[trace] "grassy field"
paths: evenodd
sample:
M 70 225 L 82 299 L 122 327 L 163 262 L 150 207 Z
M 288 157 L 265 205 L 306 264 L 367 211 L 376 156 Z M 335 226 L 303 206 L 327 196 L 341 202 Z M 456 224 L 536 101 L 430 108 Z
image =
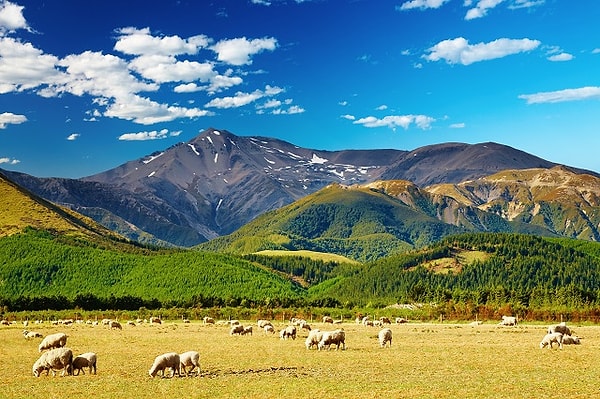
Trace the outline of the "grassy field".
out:
M 122 332 L 99 326 L 75 325 L 70 327 L 30 326 L 29 329 L 46 334 L 62 331 L 69 335 L 67 345 L 76 354 L 94 350 L 98 355 L 98 374 L 94 375 L 33 377 L 31 367 L 39 355 L 37 348 L 40 339 L 26 341 L 22 334 L 23 325 L 0 327 L 0 398 L 54 398 L 77 397 L 112 398 L 283 398 L 458 398 L 537 398 L 555 396 L 574 398 L 597 397 L 600 393 L 600 326 L 570 326 L 582 339 L 582 345 L 565 346 L 563 350 L 539 349 L 539 343 L 545 331 L 545 325 L 502 327 L 490 323 L 477 326 L 450 324 L 414 324 L 392 325 L 394 340 L 391 348 L 379 349 L 376 328 L 348 323 L 342 325 L 346 332 L 347 351 L 307 351 L 304 345 L 305 331 L 295 340 L 280 340 L 278 334 L 267 336 L 254 325 L 254 336 L 230 336 L 227 326 L 174 323 L 161 325 L 123 326 Z M 147 373 L 156 355 L 173 351 L 181 353 L 188 350 L 200 351 L 202 371 L 200 377 L 153 379 Z M 330 325 L 314 323 L 312 328 L 333 329 Z M 275 323 L 277 330 L 284 324 Z
M 271 256 L 298 256 L 308 258 L 315 260 L 319 260 L 325 262 L 333 262 L 344 263 L 359 264 L 360 262 L 351 259 L 341 255 L 330 253 L 319 252 L 306 250 L 297 250 L 293 251 L 281 250 L 263 250 L 254 253 L 258 255 Z

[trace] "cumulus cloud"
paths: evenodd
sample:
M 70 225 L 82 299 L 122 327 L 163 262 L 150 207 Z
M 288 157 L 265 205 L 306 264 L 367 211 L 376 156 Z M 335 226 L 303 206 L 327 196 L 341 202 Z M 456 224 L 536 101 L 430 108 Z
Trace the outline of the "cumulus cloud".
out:
M 341 118 L 353 121 L 357 119 L 356 118 L 354 115 L 346 114 L 345 115 L 341 115 Z
M 435 61 L 444 60 L 450 64 L 456 64 L 469 65 L 476 62 L 495 59 L 518 53 L 530 51 L 536 48 L 541 44 L 539 40 L 523 39 L 513 39 L 501 38 L 488 43 L 469 44 L 468 40 L 462 37 L 445 40 L 428 49 L 428 54 L 422 55 L 427 61 Z
M 104 115 L 110 117 L 115 117 L 121 119 L 129 120 L 139 124 L 149 125 L 161 122 L 167 122 L 182 118 L 195 118 L 205 116 L 213 115 L 213 113 L 204 109 L 194 108 L 188 108 L 158 103 L 150 99 L 136 95 L 132 95 L 126 98 L 120 98 L 109 106 Z
M 514 0 L 510 6 L 509 4 L 509 8 L 514 9 L 523 8 L 527 8 L 541 5 L 545 3 L 545 0 Z
M 426 130 L 432 127 L 430 126 L 436 119 L 425 115 L 390 115 L 380 119 L 373 116 L 364 117 L 353 121 L 353 124 L 359 124 L 369 128 L 382 127 L 387 127 L 394 130 L 398 127 L 402 127 L 405 130 L 409 128 L 411 124 L 415 124 L 419 129 Z
M 483 17 L 487 15 L 488 10 L 494 8 L 505 0 L 479 0 L 474 8 L 468 10 L 465 16 L 465 20 L 470 20 Z
M 467 127 L 465 123 L 453 123 L 455 124 L 451 124 L 449 127 L 453 129 L 459 129 Z
M 546 58 L 549 60 L 554 62 L 569 61 L 573 59 L 575 57 L 574 56 L 568 53 L 564 52 L 561 53 L 552 55 Z
M 248 40 L 246 37 L 238 38 L 222 40 L 210 48 L 217 53 L 217 60 L 233 65 L 239 66 L 252 64 L 251 56 L 266 50 L 273 51 L 277 46 L 277 40 L 274 38 L 266 38 Z
M 412 0 L 403 3 L 400 7 L 396 8 L 400 10 L 421 9 L 426 9 L 431 8 L 435 9 L 440 7 L 449 0 Z
M 67 137 L 68 142 L 69 141 L 74 141 L 81 136 L 79 135 L 81 134 L 75 133 L 71 134 Z
M 134 55 L 153 55 L 172 56 L 184 54 L 196 54 L 199 49 L 207 47 L 211 43 L 211 39 L 204 35 L 198 35 L 185 39 L 178 36 L 166 36 L 158 37 L 152 35 L 149 28 L 139 29 L 132 27 L 128 27 L 117 30 L 118 36 L 114 49 L 125 54 Z
M 299 106 L 295 105 L 293 105 L 286 109 L 279 108 L 272 111 L 271 113 L 275 115 L 288 115 L 304 113 L 305 109 Z
M 133 133 L 126 133 L 118 137 L 118 140 L 125 141 L 141 141 L 162 139 L 166 138 L 170 136 L 178 136 L 182 131 L 175 131 L 171 132 L 167 129 L 163 129 L 159 131 L 155 130 L 151 131 L 145 131 Z
M 283 92 L 284 90 L 278 87 L 274 87 L 267 85 L 264 91 L 258 89 L 250 93 L 242 92 L 238 92 L 233 96 L 224 97 L 220 98 L 216 98 L 207 103 L 205 107 L 224 108 L 235 108 L 250 104 L 262 98 L 274 96 Z
M 0 157 L 0 164 L 4 164 L 15 165 L 19 163 L 21 162 L 17 159 L 5 157 Z
M 519 95 L 518 98 L 526 100 L 527 104 L 550 103 L 566 102 L 593 99 L 600 99 L 600 87 L 594 86 L 590 86 L 581 88 L 558 90 L 559 91 L 542 92 L 531 94 L 527 94 Z
M 13 113 L 7 112 L 3 112 L 5 113 L 0 114 L 0 129 L 4 129 L 10 124 L 20 124 L 26 122 L 27 120 L 26 116 L 22 115 L 18 115 Z
M 4 34 L 7 32 L 12 32 L 18 29 L 22 29 L 31 30 L 27 23 L 24 17 L 22 12 L 25 7 L 6 1 L 0 1 L 0 34 Z

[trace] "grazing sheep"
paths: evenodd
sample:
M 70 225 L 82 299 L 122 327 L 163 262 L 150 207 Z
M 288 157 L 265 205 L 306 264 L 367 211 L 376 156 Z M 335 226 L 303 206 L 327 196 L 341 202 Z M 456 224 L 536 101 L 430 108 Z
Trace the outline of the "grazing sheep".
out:
M 46 349 L 50 349 L 64 347 L 66 344 L 67 339 L 67 335 L 63 333 L 56 333 L 47 336 L 43 339 L 38 348 L 40 353 L 41 352 Z
M 237 320 L 233 319 L 235 320 L 228 320 L 227 323 L 228 324 L 232 326 L 240 325 L 241 323 Z
M 329 316 L 323 316 L 322 321 L 324 323 L 333 323 L 333 318 Z
M 215 324 L 215 320 L 211 317 L 205 316 L 203 319 L 203 323 L 206 324 Z
M 241 335 L 248 335 L 246 334 L 252 335 L 252 326 L 245 326 L 240 334 Z
M 180 369 L 181 367 L 180 376 L 182 371 L 187 376 L 197 367 L 196 375 L 199 376 L 201 371 L 200 366 L 200 361 L 199 363 L 200 356 L 197 351 L 189 351 L 183 353 L 179 355 L 180 359 Z M 191 366 L 188 374 L 188 369 L 187 371 L 186 367 Z
M 280 338 L 282 339 L 286 339 L 291 338 L 294 340 L 296 339 L 296 335 L 297 331 L 295 326 L 291 325 L 289 326 L 288 326 L 284 329 L 280 331 Z
M 517 318 L 514 316 L 504 316 L 503 314 L 502 319 L 502 321 L 500 321 L 499 325 L 506 326 L 516 326 L 517 324 Z
M 389 318 L 384 316 L 381 316 L 383 317 L 379 317 L 381 318 L 379 319 L 382 324 L 391 324 L 391 322 Z
M 170 368 L 172 371 L 171 378 L 176 374 L 180 376 L 179 370 L 180 368 L 180 355 L 174 352 L 170 352 L 172 353 L 167 353 L 157 356 L 148 372 L 151 377 L 155 377 L 158 372 L 161 371 L 161 377 L 165 377 L 165 369 Z
M 160 318 L 156 317 L 150 317 L 149 322 L 151 324 L 162 324 L 162 322 Z
M 318 347 L 318 345 L 322 338 L 323 333 L 318 329 L 314 329 L 309 332 L 308 336 L 305 341 L 306 349 L 310 350 L 312 346 Z
M 305 329 L 309 331 L 311 331 L 311 327 L 305 320 L 301 320 L 298 326 L 299 326 L 299 329 Z
M 387 345 L 385 344 L 388 343 L 391 348 L 392 340 L 392 332 L 390 328 L 385 328 L 381 330 L 380 330 L 378 334 L 378 339 L 381 347 L 383 348 Z
M 33 331 L 23 330 L 23 334 L 25 339 L 38 338 L 42 338 L 43 336 L 41 333 Z
M 318 344 L 318 350 L 322 350 L 326 345 L 328 350 L 329 350 L 332 344 L 336 344 L 336 349 L 337 351 L 342 343 L 342 349 L 344 350 L 346 349 L 345 342 L 345 333 L 343 329 L 340 329 L 332 331 L 324 331 L 322 337 Z
M 562 345 L 569 345 L 571 344 L 576 345 L 580 345 L 581 343 L 580 338 L 576 336 L 567 335 L 563 335 Z
M 239 334 L 237 335 L 242 335 L 244 331 L 244 326 L 242 325 L 234 325 L 230 330 L 230 335 Z
M 131 326 L 135 327 L 136 325 L 136 323 L 134 321 L 130 320 L 128 320 L 126 324 L 129 326 Z
M 74 358 L 72 363 L 73 369 L 73 375 L 79 375 L 80 370 L 84 375 L 85 373 L 84 368 L 88 368 L 90 374 L 96 374 L 97 354 L 92 352 L 88 352 L 79 355 Z M 77 374 L 74 372 L 77 371 Z
M 571 335 L 571 331 L 569 327 L 566 326 L 566 323 L 562 322 L 560 324 L 554 325 L 549 326 L 547 331 L 549 334 L 552 333 L 559 332 L 563 334 L 564 335 Z
M 558 344 L 560 349 L 562 349 L 563 339 L 563 334 L 559 332 L 554 332 L 556 333 L 549 333 L 545 335 L 539 345 L 541 349 L 545 347 L 547 345 L 550 350 L 552 347 L 554 342 Z
M 401 324 L 408 323 L 408 320 L 406 318 L 400 317 L 396 317 L 395 321 L 397 325 L 398 324 Z
M 119 322 L 115 320 L 111 320 L 109 323 L 109 329 L 117 329 L 122 330 L 122 326 Z
M 262 329 L 264 329 L 265 326 L 269 325 L 273 326 L 272 325 L 271 321 L 267 320 L 260 319 L 258 320 L 257 321 L 257 326 Z
M 34 377 L 39 377 L 42 371 L 46 370 L 46 376 L 51 370 L 53 376 L 57 375 L 55 370 L 63 369 L 62 376 L 65 376 L 66 373 L 70 375 L 72 374 L 73 353 L 70 348 L 57 348 L 43 353 L 37 361 L 33 365 L 32 370 Z
M 273 326 L 269 324 L 269 325 L 264 326 L 263 329 L 266 335 L 268 333 L 274 334 L 275 332 L 275 330 Z

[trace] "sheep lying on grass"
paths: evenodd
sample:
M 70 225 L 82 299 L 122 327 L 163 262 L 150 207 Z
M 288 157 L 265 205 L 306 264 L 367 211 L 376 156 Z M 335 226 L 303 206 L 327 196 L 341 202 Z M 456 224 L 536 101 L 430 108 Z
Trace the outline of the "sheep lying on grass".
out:
M 73 359 L 73 375 L 79 375 L 80 370 L 84 375 L 85 373 L 84 368 L 88 368 L 90 374 L 96 374 L 97 355 L 92 352 L 88 352 L 79 355 Z M 74 373 L 77 371 L 77 374 Z
M 73 354 L 70 348 L 57 348 L 43 353 L 37 361 L 33 365 L 32 370 L 34 377 L 39 377 L 42 372 L 45 370 L 47 376 L 51 370 L 54 377 L 56 374 L 55 370 L 63 369 L 62 376 L 64 376 L 67 372 L 70 376 L 72 374 Z
M 189 351 L 183 353 L 179 355 L 180 359 L 180 375 L 182 371 L 187 377 L 196 367 L 197 369 L 196 375 L 200 375 L 201 370 L 199 361 L 200 357 L 199 353 L 196 351 Z M 189 373 L 185 368 L 191 366 Z
M 63 333 L 57 333 L 46 336 L 38 346 L 39 353 L 46 349 L 50 349 L 64 347 L 66 344 L 67 339 L 67 335 Z
M 41 333 L 33 331 L 23 330 L 23 334 L 25 339 L 38 338 L 42 338 L 43 336 Z
M 180 368 L 180 355 L 174 352 L 173 352 L 160 355 L 156 357 L 149 371 L 149 375 L 154 378 L 158 372 L 161 371 L 161 377 L 165 377 L 165 369 L 170 368 L 172 371 L 171 378 L 176 374 L 180 376 L 179 370 Z

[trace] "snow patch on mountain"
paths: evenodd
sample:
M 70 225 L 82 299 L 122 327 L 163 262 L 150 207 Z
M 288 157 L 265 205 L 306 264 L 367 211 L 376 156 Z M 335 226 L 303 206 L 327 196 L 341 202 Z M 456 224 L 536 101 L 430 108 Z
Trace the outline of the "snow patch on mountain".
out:
M 193 144 L 188 144 L 188 145 L 193 151 L 197 156 L 200 156 L 200 154 L 197 150 Z
M 145 164 L 147 164 L 158 158 L 164 154 L 164 152 L 162 152 L 156 155 L 152 155 L 147 159 L 141 161 Z
M 328 162 L 328 160 L 324 158 L 322 158 L 317 155 L 313 153 L 312 158 L 310 162 L 310 163 L 315 164 L 323 164 L 327 162 Z

